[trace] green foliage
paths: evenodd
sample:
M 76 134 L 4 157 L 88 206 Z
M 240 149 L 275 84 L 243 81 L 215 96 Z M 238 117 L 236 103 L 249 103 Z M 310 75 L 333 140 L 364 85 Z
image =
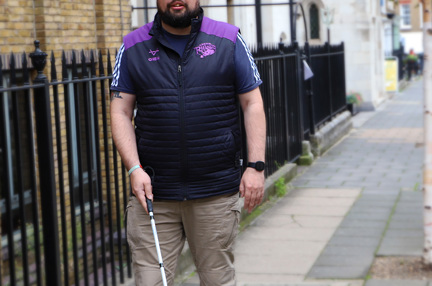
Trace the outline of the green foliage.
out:
M 275 184 L 276 190 L 276 194 L 278 197 L 282 197 L 286 195 L 287 191 L 285 180 L 286 179 L 282 177 L 277 180 Z
M 242 231 L 255 219 L 263 213 L 261 206 L 255 208 L 246 218 L 241 221 L 239 226 L 239 230 Z
M 274 161 L 274 163 L 277 169 L 280 169 L 281 168 L 289 162 L 285 161 L 284 162 L 283 164 L 282 164 L 276 161 Z
M 363 101 L 361 94 L 357 92 L 350 92 L 346 97 L 347 104 L 361 104 Z

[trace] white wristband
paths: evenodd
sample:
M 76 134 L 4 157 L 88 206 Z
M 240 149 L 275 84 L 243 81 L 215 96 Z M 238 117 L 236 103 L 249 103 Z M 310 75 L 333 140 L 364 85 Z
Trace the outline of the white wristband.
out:
M 141 165 L 136 165 L 132 167 L 128 172 L 129 176 L 130 176 L 132 172 L 139 168 L 143 168 L 142 167 Z

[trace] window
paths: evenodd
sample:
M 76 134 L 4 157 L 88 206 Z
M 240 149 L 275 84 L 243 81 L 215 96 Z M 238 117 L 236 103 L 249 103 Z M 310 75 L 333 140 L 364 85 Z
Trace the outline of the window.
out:
M 32 115 L 27 113 L 27 106 L 31 104 L 30 99 L 23 90 L 13 92 L 5 92 L 0 94 L 0 128 L 4 130 L 0 134 L 0 139 L 5 132 L 6 136 L 0 140 L 0 207 L 2 231 L 2 236 L 7 235 L 8 231 L 16 232 L 23 224 L 32 222 L 32 201 L 31 192 L 34 187 L 32 179 L 34 158 L 31 154 L 33 139 L 28 137 L 33 135 L 32 126 Z M 20 183 L 23 190 L 24 200 L 25 221 L 22 222 L 19 211 L 19 187 Z M 9 215 L 6 211 L 6 197 L 10 196 L 11 202 L 12 215 L 11 213 L 12 226 L 9 225 Z M 11 77 L 8 72 L 3 75 L 3 81 L 2 86 L 7 87 L 11 86 Z M 23 82 L 22 72 L 17 71 L 15 85 L 22 86 Z M 21 168 L 17 169 L 19 158 L 21 164 Z M 8 176 L 9 185 L 5 184 L 6 180 L 6 176 Z M 19 135 L 19 142 L 16 140 Z
M 310 38 L 313 39 L 319 39 L 320 37 L 320 29 L 319 16 L 319 12 L 318 7 L 314 4 L 312 4 L 309 9 L 310 23 Z
M 411 13 L 410 4 L 401 4 L 400 7 L 400 25 L 402 29 L 407 29 L 411 28 Z

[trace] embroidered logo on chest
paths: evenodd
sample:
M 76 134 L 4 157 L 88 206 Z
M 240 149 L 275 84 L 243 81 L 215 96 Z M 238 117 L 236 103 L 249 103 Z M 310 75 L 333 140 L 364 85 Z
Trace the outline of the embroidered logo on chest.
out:
M 216 52 L 216 46 L 210 43 L 203 43 L 193 49 L 197 52 L 195 53 L 201 57 L 199 58 L 203 58 L 212 55 Z
M 154 51 L 150 49 L 149 54 L 150 54 L 154 57 L 148 58 L 148 61 L 156 61 L 160 59 L 160 57 L 155 55 L 160 51 L 157 49 Z

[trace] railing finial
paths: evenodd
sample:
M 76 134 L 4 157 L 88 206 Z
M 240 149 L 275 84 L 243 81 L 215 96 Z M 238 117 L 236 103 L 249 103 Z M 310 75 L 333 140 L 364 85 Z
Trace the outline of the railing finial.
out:
M 34 80 L 34 82 L 42 82 L 46 80 L 46 76 L 43 73 L 46 64 L 46 60 L 47 54 L 40 49 L 40 41 L 36 40 L 34 42 L 35 47 L 35 51 L 29 55 L 31 59 L 33 66 L 37 71 L 38 74 Z

